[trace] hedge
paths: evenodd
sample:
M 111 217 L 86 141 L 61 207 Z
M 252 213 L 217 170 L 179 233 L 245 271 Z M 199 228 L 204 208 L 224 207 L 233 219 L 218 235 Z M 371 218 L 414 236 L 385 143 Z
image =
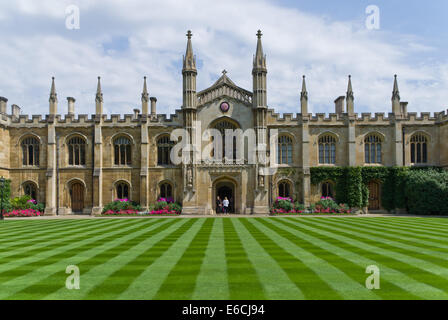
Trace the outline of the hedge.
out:
M 9 180 L 5 180 L 4 188 L 3 193 L 3 197 L 2 201 L 4 212 L 11 210 L 10 197 L 10 185 L 11 181 Z M 0 197 L 1 195 L 1 190 L 0 192 Z
M 389 211 L 399 208 L 407 209 L 409 213 L 418 214 L 448 214 L 443 202 L 441 199 L 448 199 L 448 194 L 446 193 L 448 181 L 448 172 L 439 167 L 326 167 L 311 167 L 311 183 L 315 185 L 328 180 L 335 182 L 336 199 L 338 203 L 346 203 L 351 207 L 367 207 L 369 194 L 367 184 L 373 180 L 378 181 L 381 185 L 381 199 L 382 207 Z M 440 201 L 434 202 L 434 195 L 438 196 Z

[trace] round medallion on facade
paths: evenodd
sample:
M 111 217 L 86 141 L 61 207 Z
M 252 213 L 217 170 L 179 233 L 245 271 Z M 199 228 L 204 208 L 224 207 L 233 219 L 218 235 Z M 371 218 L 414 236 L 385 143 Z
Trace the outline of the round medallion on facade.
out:
M 223 112 L 227 112 L 229 110 L 230 106 L 228 102 L 222 102 L 220 105 L 220 110 Z

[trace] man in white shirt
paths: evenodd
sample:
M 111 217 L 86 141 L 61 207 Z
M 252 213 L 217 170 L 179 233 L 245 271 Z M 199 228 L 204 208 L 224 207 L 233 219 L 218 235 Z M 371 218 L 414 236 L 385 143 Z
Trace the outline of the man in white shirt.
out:
M 228 213 L 229 201 L 226 196 L 225 199 L 223 201 L 223 205 L 224 213 L 228 214 L 226 213 Z

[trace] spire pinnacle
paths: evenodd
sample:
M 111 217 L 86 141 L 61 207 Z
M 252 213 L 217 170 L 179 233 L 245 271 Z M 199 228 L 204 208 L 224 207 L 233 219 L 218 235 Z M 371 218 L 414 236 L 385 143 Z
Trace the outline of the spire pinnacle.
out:
M 395 73 L 394 78 L 394 83 L 392 95 L 392 99 L 398 98 L 399 101 L 400 99 L 400 98 L 398 86 L 397 76 Z
M 96 93 L 96 101 L 101 102 L 103 101 L 103 96 L 101 86 L 100 80 L 100 76 L 98 76 L 97 90 Z
M 266 68 L 266 60 L 263 51 L 262 43 L 261 38 L 262 35 L 261 30 L 258 30 L 257 34 L 257 42 L 256 53 L 254 57 L 253 66 L 254 69 L 257 68 L 265 70 Z
M 351 79 L 351 75 L 349 75 L 348 78 L 349 78 L 348 80 L 347 97 L 345 98 L 349 99 L 349 98 L 353 99 L 354 97 L 352 87 Z
M 57 96 L 55 86 L 55 77 L 52 77 L 52 81 L 50 93 L 50 99 L 48 99 L 52 102 L 58 101 L 57 100 Z
M 193 35 L 190 30 L 188 30 L 186 35 L 188 39 L 187 41 L 187 45 L 186 52 L 183 63 L 183 69 L 189 69 L 191 70 L 196 71 L 196 64 L 195 57 L 194 57 L 192 45 L 191 38 Z
M 302 80 L 302 84 L 301 99 L 308 99 L 308 95 L 306 87 L 305 75 L 303 75 L 302 78 L 303 78 Z
M 149 100 L 149 96 L 147 88 L 146 76 L 144 76 L 144 80 L 142 96 L 142 101 L 148 102 Z

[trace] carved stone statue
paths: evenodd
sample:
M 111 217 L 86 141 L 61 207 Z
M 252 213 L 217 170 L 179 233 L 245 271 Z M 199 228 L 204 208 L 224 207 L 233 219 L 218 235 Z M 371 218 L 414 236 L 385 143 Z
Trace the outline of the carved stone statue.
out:
M 263 175 L 259 175 L 259 185 L 260 187 L 264 187 L 264 176 Z
M 191 187 L 193 184 L 193 179 L 192 168 L 193 167 L 189 166 L 187 168 L 186 178 L 187 176 L 187 185 Z

